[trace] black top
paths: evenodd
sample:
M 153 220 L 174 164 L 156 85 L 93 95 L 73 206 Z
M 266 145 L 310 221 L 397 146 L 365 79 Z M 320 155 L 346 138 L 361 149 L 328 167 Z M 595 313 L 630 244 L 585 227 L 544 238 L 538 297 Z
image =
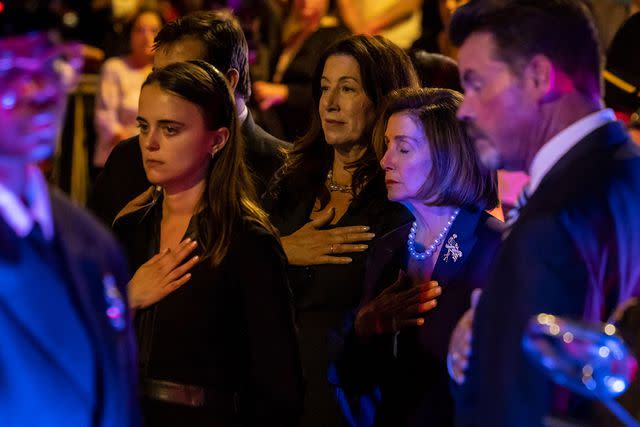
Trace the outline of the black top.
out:
M 453 426 L 453 402 L 449 389 L 449 381 L 446 365 L 446 358 L 450 336 L 458 320 L 469 307 L 472 289 L 484 287 L 500 240 L 502 223 L 484 211 L 462 208 L 447 235 L 430 280 L 437 280 L 442 288 L 437 307 L 425 314 L 425 326 L 403 330 L 397 335 L 385 334 L 364 340 L 358 339 L 352 329 L 349 333 L 344 350 L 337 365 L 340 384 L 349 394 L 372 394 L 376 387 L 380 388 L 381 398 L 375 416 L 375 426 Z M 368 259 L 363 304 L 372 300 L 397 279 L 400 269 L 407 271 L 408 258 L 407 241 L 411 223 L 408 223 L 381 237 L 371 251 Z M 457 246 L 463 256 L 457 258 L 450 256 L 445 260 L 449 251 L 445 245 Z
M 213 270 L 206 258 L 191 270 L 192 278 L 184 285 L 157 303 L 136 313 L 141 378 L 160 380 L 203 386 L 217 394 L 239 394 L 239 414 L 218 407 L 199 409 L 154 403 L 143 408 L 149 425 L 284 426 L 296 425 L 302 399 L 302 381 L 290 292 L 286 276 L 284 254 L 275 237 L 257 225 L 247 224 L 237 231 L 221 265 Z M 162 202 L 158 201 L 146 214 L 143 209 L 117 219 L 114 229 L 126 248 L 134 271 L 158 251 Z M 186 235 L 197 239 L 196 222 L 193 217 Z
M 139 137 L 135 136 L 116 145 L 107 160 L 103 170 L 98 177 L 93 187 L 87 203 L 88 208 L 110 227 L 115 217 L 126 204 L 149 188 L 150 184 L 146 177 L 143 165 Z M 268 183 L 277 169 L 281 166 L 284 160 L 284 151 L 291 145 L 270 135 L 257 125 L 249 112 L 241 127 L 241 131 L 246 143 L 246 162 L 254 178 L 254 182 L 258 196 L 264 192 Z
M 362 298 L 367 252 L 349 254 L 353 261 L 347 265 L 322 265 L 302 267 L 290 266 L 288 270 L 289 279 L 293 290 L 299 329 L 300 346 L 306 382 L 305 406 L 302 426 L 336 426 L 345 425 L 345 419 L 342 415 L 327 378 L 328 365 L 340 350 L 342 339 L 339 332 L 345 320 Z M 346 212 L 333 227 L 360 225 L 368 225 L 377 236 L 382 235 L 411 218 L 410 213 L 401 205 L 387 200 L 383 176 L 379 174 L 363 188 L 362 192 L 351 203 Z M 277 203 L 268 202 L 272 221 L 284 236 L 291 234 L 309 221 L 316 197 L 311 191 L 301 194 L 291 194 L 286 187 L 281 190 L 281 197 Z

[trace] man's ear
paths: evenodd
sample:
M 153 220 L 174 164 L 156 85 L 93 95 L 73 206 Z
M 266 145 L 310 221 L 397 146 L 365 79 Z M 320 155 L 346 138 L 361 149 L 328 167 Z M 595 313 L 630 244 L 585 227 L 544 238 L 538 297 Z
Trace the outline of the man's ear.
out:
M 222 127 L 212 132 L 211 139 L 211 145 L 209 151 L 212 157 L 225 146 L 230 136 L 230 132 L 228 128 Z
M 233 92 L 235 93 L 240 78 L 238 70 L 234 68 L 230 68 L 226 73 L 226 77 Z
M 541 54 L 537 54 L 529 61 L 524 70 L 524 77 L 528 87 L 537 99 L 542 100 L 551 96 L 557 92 L 556 72 L 556 68 L 549 58 Z

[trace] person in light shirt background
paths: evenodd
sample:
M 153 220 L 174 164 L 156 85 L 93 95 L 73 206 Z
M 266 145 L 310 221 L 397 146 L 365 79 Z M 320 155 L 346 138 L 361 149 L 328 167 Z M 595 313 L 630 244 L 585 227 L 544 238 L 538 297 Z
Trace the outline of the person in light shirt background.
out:
M 138 11 L 131 20 L 130 39 L 130 52 L 127 56 L 110 58 L 102 66 L 98 92 L 96 97 L 95 112 L 95 123 L 97 138 L 93 156 L 93 166 L 99 171 L 104 165 L 114 146 L 121 141 L 137 134 L 136 117 L 141 85 L 152 69 L 154 51 L 153 48 L 154 38 L 163 26 L 163 18 L 157 10 L 144 8 Z

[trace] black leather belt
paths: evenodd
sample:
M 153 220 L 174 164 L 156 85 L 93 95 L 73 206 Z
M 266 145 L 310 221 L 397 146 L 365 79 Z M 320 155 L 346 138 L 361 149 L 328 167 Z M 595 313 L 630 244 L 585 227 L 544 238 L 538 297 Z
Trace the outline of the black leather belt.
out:
M 232 392 L 222 392 L 195 385 L 184 384 L 161 380 L 149 379 L 142 380 L 142 394 L 147 398 L 155 400 L 193 407 L 207 407 L 218 408 L 235 413 L 239 413 L 239 394 Z

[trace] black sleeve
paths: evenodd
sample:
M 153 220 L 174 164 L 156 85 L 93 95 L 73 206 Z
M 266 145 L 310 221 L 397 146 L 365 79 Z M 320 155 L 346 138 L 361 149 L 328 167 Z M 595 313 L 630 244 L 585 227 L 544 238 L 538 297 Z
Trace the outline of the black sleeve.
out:
M 293 301 L 287 278 L 285 257 L 281 247 L 273 236 L 264 233 L 256 238 L 246 242 L 243 248 L 245 265 L 240 265 L 237 271 L 243 302 L 248 339 L 249 359 L 249 369 L 248 378 L 253 387 L 251 400 L 256 407 L 249 409 L 252 425 L 287 426 L 296 426 L 302 408 L 303 390 L 302 371 L 293 312 Z
M 333 379 L 334 385 L 341 387 L 349 395 L 360 395 L 370 393 L 380 384 L 382 375 L 385 367 L 390 366 L 394 337 L 386 334 L 373 337 L 361 338 L 356 335 L 355 330 L 352 325 L 344 339 L 343 347 L 335 363 L 335 371 L 337 378 Z M 352 324 L 355 314 L 349 318 Z

